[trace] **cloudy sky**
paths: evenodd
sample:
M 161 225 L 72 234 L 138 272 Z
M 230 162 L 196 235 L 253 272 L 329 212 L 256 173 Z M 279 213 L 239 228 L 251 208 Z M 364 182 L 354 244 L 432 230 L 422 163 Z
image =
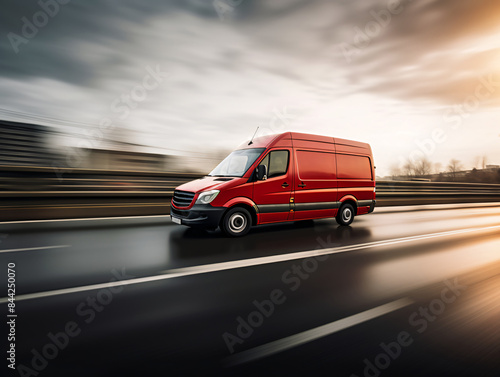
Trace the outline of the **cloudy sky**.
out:
M 49 124 L 70 137 L 57 139 L 59 143 L 91 143 L 95 146 L 105 146 L 106 140 L 117 139 L 147 146 L 163 153 L 189 153 L 199 155 L 219 149 L 232 149 L 251 136 L 259 125 L 261 134 L 288 130 L 329 135 L 369 142 L 373 148 L 379 175 L 388 174 L 391 166 L 424 156 L 445 166 L 452 157 L 461 160 L 465 167 L 472 167 L 478 156 L 487 156 L 488 163 L 500 165 L 500 2 L 493 0 L 250 0 L 107 1 L 97 2 L 52 0 L 30 1 L 4 0 L 0 21 L 0 118 Z

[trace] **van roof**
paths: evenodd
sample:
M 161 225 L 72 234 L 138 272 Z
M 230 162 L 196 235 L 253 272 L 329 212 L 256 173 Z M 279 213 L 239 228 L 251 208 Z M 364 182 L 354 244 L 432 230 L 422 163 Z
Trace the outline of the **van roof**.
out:
M 354 152 L 364 154 L 371 154 L 371 148 L 369 144 L 361 142 L 327 136 L 294 132 L 286 132 L 280 134 L 268 135 L 255 138 L 250 146 L 248 145 L 249 141 L 248 141 L 241 145 L 239 149 L 254 148 L 264 147 L 265 148 L 270 148 L 274 146 L 283 145 L 288 139 L 291 145 L 293 141 L 299 141 L 312 142 L 312 144 L 323 145 L 322 149 L 334 149 L 340 152 Z M 330 148 L 327 144 L 331 144 Z M 297 146 L 299 143 L 295 143 Z

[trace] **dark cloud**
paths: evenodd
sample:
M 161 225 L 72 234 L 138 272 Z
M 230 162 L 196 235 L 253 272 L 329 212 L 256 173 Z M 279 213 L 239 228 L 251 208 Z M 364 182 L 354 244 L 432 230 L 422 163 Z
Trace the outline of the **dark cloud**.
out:
M 500 24 L 500 2 L 491 0 L 402 0 L 399 14 L 392 13 L 388 22 L 379 28 L 366 46 L 356 46 L 357 33 L 375 27 L 376 14 L 383 18 L 392 0 L 220 0 L 226 13 L 220 15 L 212 0 L 139 1 L 123 0 L 94 2 L 73 0 L 61 7 L 60 12 L 15 54 L 8 38 L 8 32 L 21 33 L 22 17 L 32 18 L 40 8 L 37 1 L 5 0 L 0 18 L 0 96 L 4 108 L 54 117 L 84 117 L 83 121 L 94 122 L 107 115 L 111 101 L 140 82 L 147 66 L 159 65 L 172 74 L 172 78 L 142 104 L 136 115 L 125 122 L 125 126 L 151 136 L 149 140 L 163 144 L 163 138 L 154 138 L 161 127 L 167 135 L 172 130 L 189 128 L 192 133 L 174 133 L 175 143 L 189 143 L 191 137 L 208 138 L 212 130 L 232 130 L 224 138 L 242 139 L 269 118 L 276 104 L 294 105 L 296 113 L 359 95 L 395 100 L 408 104 L 406 111 L 410 114 L 421 102 L 437 108 L 463 102 L 474 93 L 482 78 L 499 73 L 498 41 L 494 39 Z M 489 106 L 499 105 L 500 91 L 496 90 L 482 104 Z M 346 45 L 357 48 L 348 62 L 340 48 Z M 385 115 L 393 111 L 393 107 L 379 110 Z M 325 119 L 326 128 L 332 121 Z
M 384 17 L 392 0 L 320 1 L 290 0 L 284 1 L 244 0 L 237 2 L 234 8 L 233 28 L 244 30 L 258 49 L 274 48 L 283 53 L 329 65 L 333 71 L 338 66 L 350 81 L 362 85 L 368 90 L 412 96 L 433 96 L 446 102 L 455 101 L 462 88 L 472 85 L 478 74 L 486 73 L 485 61 L 480 56 L 489 52 L 459 54 L 459 42 L 470 43 L 473 38 L 480 38 L 496 30 L 500 20 L 500 2 L 491 0 L 442 0 L 420 1 L 403 0 L 400 5 L 401 13 L 391 15 L 390 21 L 371 39 L 368 47 L 362 47 L 349 63 L 339 54 L 335 60 L 328 56 L 344 42 L 354 46 L 355 27 L 365 31 L 376 13 Z M 103 78 L 112 76 L 130 64 L 130 55 L 145 53 L 137 43 L 147 38 L 148 24 L 152 18 L 179 12 L 188 12 L 216 23 L 221 22 L 212 1 L 192 0 L 136 2 L 131 0 L 104 2 L 73 1 L 60 7 L 60 13 L 51 19 L 28 44 L 19 46 L 20 52 L 16 55 L 7 37 L 9 31 L 21 35 L 22 17 L 32 18 L 41 8 L 37 2 L 22 2 L 7 0 L 1 16 L 2 40 L 0 44 L 0 75 L 12 78 L 47 77 L 81 86 L 98 87 Z M 297 74 L 285 66 L 269 67 L 271 72 L 292 77 Z M 320 16 L 324 17 L 325 12 L 330 14 L 331 23 L 314 24 Z M 418 67 L 410 73 L 398 74 L 404 67 Z M 455 76 L 463 74 L 469 75 L 469 84 Z M 103 52 L 99 47 L 107 50 L 101 61 L 98 55 Z M 233 48 L 232 55 L 242 54 Z M 186 62 L 202 66 L 203 62 Z M 315 50 L 309 51 L 307 46 L 315 46 Z M 295 23 L 286 23 L 287 19 L 295 20 Z M 442 84 L 436 89 L 436 79 Z M 314 55 L 300 57 L 302 53 Z M 162 48 L 169 49 L 168 42 Z M 455 71 L 450 72 L 450 63 Z
M 34 15 L 42 9 L 37 2 L 18 2 L 14 0 L 9 0 L 4 5 L 1 17 L 2 44 L 0 42 L 0 74 L 12 78 L 47 77 L 81 86 L 94 86 L 104 76 L 121 64 L 125 64 L 128 58 L 122 54 L 128 51 L 133 54 L 133 48 L 129 43 L 129 29 L 132 25 L 145 26 L 151 16 L 167 12 L 174 5 L 157 1 L 146 4 L 132 1 L 92 3 L 74 0 L 66 5 L 59 5 L 59 10 L 44 27 L 40 27 L 37 34 L 25 44 L 20 44 L 16 53 L 8 37 L 11 32 L 23 37 L 22 29 L 24 24 L 23 17 L 32 22 Z M 99 53 L 99 49 L 81 51 L 80 47 L 84 44 L 91 46 L 105 46 L 116 51 L 112 59 L 97 67 L 92 62 L 93 54 Z M 52 1 L 41 0 L 48 3 Z

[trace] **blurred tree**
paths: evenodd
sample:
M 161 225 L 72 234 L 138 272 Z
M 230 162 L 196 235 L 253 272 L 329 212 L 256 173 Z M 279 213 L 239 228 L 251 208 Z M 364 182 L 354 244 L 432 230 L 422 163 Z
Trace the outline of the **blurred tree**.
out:
M 408 159 L 406 163 L 403 166 L 403 172 L 406 176 L 410 177 L 415 175 L 415 165 L 413 161 L 409 159 Z
M 455 159 L 451 159 L 448 165 L 448 172 L 450 177 L 454 180 L 456 179 L 457 175 L 458 172 L 462 170 L 462 165 L 460 161 Z
M 415 175 L 417 175 L 422 176 L 431 174 L 432 168 L 432 164 L 428 158 L 424 157 L 423 157 L 417 161 L 414 165 L 414 171 Z

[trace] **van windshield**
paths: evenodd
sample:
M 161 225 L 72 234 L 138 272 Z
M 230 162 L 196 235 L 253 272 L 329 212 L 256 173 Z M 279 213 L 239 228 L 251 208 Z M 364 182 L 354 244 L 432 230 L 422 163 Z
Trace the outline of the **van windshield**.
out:
M 210 172 L 209 176 L 226 177 L 242 177 L 250 167 L 263 152 L 266 148 L 253 148 L 251 149 L 235 150 L 220 163 L 215 169 Z

